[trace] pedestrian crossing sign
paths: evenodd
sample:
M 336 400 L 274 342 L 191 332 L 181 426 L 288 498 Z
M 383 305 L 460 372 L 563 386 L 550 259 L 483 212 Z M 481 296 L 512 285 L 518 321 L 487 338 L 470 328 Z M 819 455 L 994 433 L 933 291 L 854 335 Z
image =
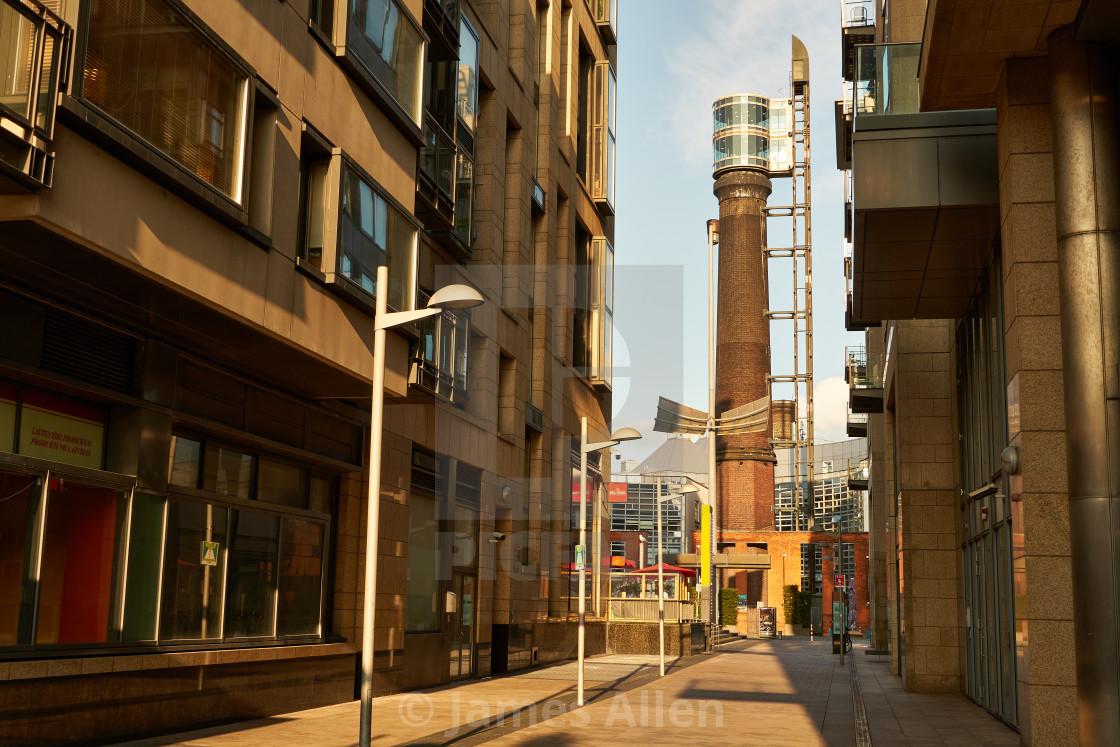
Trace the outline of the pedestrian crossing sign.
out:
M 218 563 L 218 553 L 219 543 L 203 541 L 201 544 L 201 555 L 200 564 L 204 566 L 216 566 Z

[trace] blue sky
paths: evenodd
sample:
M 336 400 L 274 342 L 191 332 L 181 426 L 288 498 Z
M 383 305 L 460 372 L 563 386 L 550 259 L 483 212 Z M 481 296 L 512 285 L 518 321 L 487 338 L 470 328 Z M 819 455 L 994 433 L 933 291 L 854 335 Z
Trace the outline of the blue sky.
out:
M 623 458 L 643 458 L 664 440 L 651 430 L 659 394 L 707 410 L 707 265 L 706 220 L 719 215 L 711 174 L 711 103 L 727 93 L 752 92 L 773 97 L 789 95 L 791 33 L 803 40 L 810 55 L 814 320 L 815 418 L 817 440 L 843 440 L 847 390 L 843 380 L 843 346 L 860 343 L 860 336 L 843 330 L 843 176 L 835 167 L 833 101 L 842 95 L 840 56 L 840 3 L 836 0 L 619 0 L 617 215 L 615 231 L 616 265 L 614 426 L 636 426 L 648 437 L 623 446 Z M 792 326 L 772 326 L 772 371 L 792 373 Z M 771 264 L 771 308 L 788 310 L 792 305 L 790 264 Z M 775 179 L 771 204 L 789 204 L 792 186 L 789 179 Z M 773 246 L 789 245 L 789 225 L 772 220 L 769 227 Z

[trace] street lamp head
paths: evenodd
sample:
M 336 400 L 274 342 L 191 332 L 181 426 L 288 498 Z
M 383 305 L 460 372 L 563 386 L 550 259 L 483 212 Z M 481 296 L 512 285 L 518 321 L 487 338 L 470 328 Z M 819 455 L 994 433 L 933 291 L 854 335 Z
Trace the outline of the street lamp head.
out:
M 439 289 L 432 295 L 427 304 L 427 308 L 436 308 L 451 311 L 459 311 L 476 307 L 484 303 L 484 299 L 478 291 L 469 286 L 461 284 L 452 284 Z
M 681 495 L 695 493 L 699 492 L 697 487 L 694 485 L 686 485 L 681 487 L 677 492 L 676 490 L 676 495 Z
M 719 244 L 719 235 L 720 223 L 718 219 L 709 219 L 707 222 L 708 231 L 712 244 Z
M 625 427 L 615 431 L 610 437 L 610 441 L 619 442 L 635 440 L 642 438 L 642 434 L 633 428 Z

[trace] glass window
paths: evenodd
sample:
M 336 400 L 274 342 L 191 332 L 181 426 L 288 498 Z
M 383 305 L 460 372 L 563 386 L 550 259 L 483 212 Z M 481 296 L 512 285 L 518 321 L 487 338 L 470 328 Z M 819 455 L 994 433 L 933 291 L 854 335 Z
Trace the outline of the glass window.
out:
M 453 233 L 468 249 L 472 246 L 473 240 L 473 160 L 464 152 L 459 152 L 457 158 L 455 197 L 455 213 Z
M 304 233 L 301 257 L 318 270 L 325 270 L 323 263 L 324 246 L 327 240 L 327 228 L 326 223 L 330 166 L 329 158 L 319 158 L 309 153 L 311 157 L 305 158 L 301 164 L 301 211 Z
M 194 488 L 198 488 L 202 453 L 201 442 L 180 436 L 173 436 L 171 448 L 171 462 L 169 474 L 169 484 Z
M 409 496 L 409 514 L 406 592 L 406 614 L 405 629 L 410 632 L 423 632 L 440 631 L 439 613 L 442 608 L 439 597 L 440 592 L 441 558 L 439 547 L 439 516 L 438 505 L 435 494 L 416 488 L 415 484 Z
M 88 485 L 68 479 L 51 478 L 40 577 L 36 640 L 38 644 L 107 642 L 119 621 L 114 614 L 115 604 L 119 599 L 122 552 L 121 535 L 127 511 L 127 495 L 117 490 Z
M 323 33 L 329 37 L 332 35 L 334 22 L 334 0 L 310 0 L 309 15 L 311 22 L 320 29 Z
M 247 105 L 247 76 L 164 0 L 91 0 L 82 97 L 208 184 L 237 202 L 241 202 L 243 143 Z
M 455 389 L 465 393 L 468 388 L 469 355 L 470 337 L 470 317 L 468 312 L 454 313 L 455 323 L 454 329 L 455 341 L 455 348 L 454 385 Z
M 290 517 L 285 517 L 282 524 L 281 551 L 278 594 L 277 635 L 314 635 L 320 632 L 323 565 L 323 550 L 324 528 L 323 523 Z
M 413 258 L 417 240 L 417 228 L 409 219 L 348 164 L 342 170 L 342 203 L 338 252 L 338 272 L 371 294 L 376 294 L 376 268 L 388 264 L 389 285 L 387 302 L 390 307 L 399 310 L 411 309 Z
M 0 105 L 26 120 L 30 116 L 31 100 L 30 92 L 33 73 L 31 53 L 34 49 L 37 28 L 34 22 L 14 7 L 0 3 L 0 60 L 4 64 L 0 74 Z
M 459 117 L 472 133 L 477 127 L 479 48 L 478 35 L 465 15 L 461 15 L 460 20 L 458 82 L 457 89 L 457 112 Z
M 225 447 L 207 443 L 205 453 L 203 488 L 224 495 L 248 500 L 252 494 L 251 488 L 253 465 L 253 456 Z
M 453 510 L 453 534 L 452 565 L 459 567 L 478 567 L 479 510 L 477 507 L 471 507 L 456 503 Z
M 424 50 L 424 41 L 420 30 L 397 0 L 350 0 L 348 47 L 417 125 L 421 123 L 421 97 Z
M 133 499 L 128 555 L 123 628 L 123 639 L 127 641 L 147 641 L 156 639 L 156 620 L 159 589 L 160 560 L 164 520 L 164 498 L 137 492 Z
M 226 564 L 228 510 L 215 505 L 173 500 L 168 502 L 163 567 L 163 584 L 160 614 L 160 639 L 197 639 L 216 638 L 221 635 L 222 593 Z M 203 564 L 204 542 L 218 543 L 214 565 Z
M 592 197 L 613 213 L 614 205 L 614 164 L 616 139 L 614 118 L 615 112 L 615 97 L 616 79 L 609 62 L 604 60 L 595 63 L 594 76 L 593 107 L 591 129 L 592 144 L 590 189 Z
M 336 487 L 336 481 L 332 478 L 312 474 L 310 479 L 309 502 L 308 509 L 322 513 L 331 513 L 333 506 L 333 499 Z
M 31 643 L 25 635 L 20 635 L 21 616 L 29 624 L 30 608 L 33 604 L 34 591 L 29 582 L 32 576 L 30 569 L 34 563 L 34 546 L 37 535 L 36 526 L 42 483 L 38 477 L 0 471 L 0 647 Z
M 299 466 L 274 461 L 262 457 L 259 461 L 258 489 L 257 496 L 258 500 L 296 508 L 307 508 L 307 471 Z
M 277 570 L 280 519 L 276 516 L 235 509 L 232 513 L 226 602 L 225 637 L 273 636 L 276 606 Z

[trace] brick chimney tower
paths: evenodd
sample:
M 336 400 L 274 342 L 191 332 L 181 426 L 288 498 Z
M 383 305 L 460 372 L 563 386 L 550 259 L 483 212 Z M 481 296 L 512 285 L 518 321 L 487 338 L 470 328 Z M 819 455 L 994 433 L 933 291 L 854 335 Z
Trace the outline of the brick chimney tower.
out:
M 771 181 L 764 173 L 751 169 L 726 170 L 716 178 L 714 192 L 719 201 L 720 236 L 718 266 L 716 412 L 720 414 L 768 395 L 768 375 L 771 369 L 769 322 L 765 314 L 768 297 L 766 265 L 763 253 L 764 209 L 771 190 Z M 775 454 L 768 441 L 771 430 L 768 417 L 766 431 L 717 437 L 717 465 L 719 508 L 717 519 L 719 531 L 774 530 L 773 495 Z

